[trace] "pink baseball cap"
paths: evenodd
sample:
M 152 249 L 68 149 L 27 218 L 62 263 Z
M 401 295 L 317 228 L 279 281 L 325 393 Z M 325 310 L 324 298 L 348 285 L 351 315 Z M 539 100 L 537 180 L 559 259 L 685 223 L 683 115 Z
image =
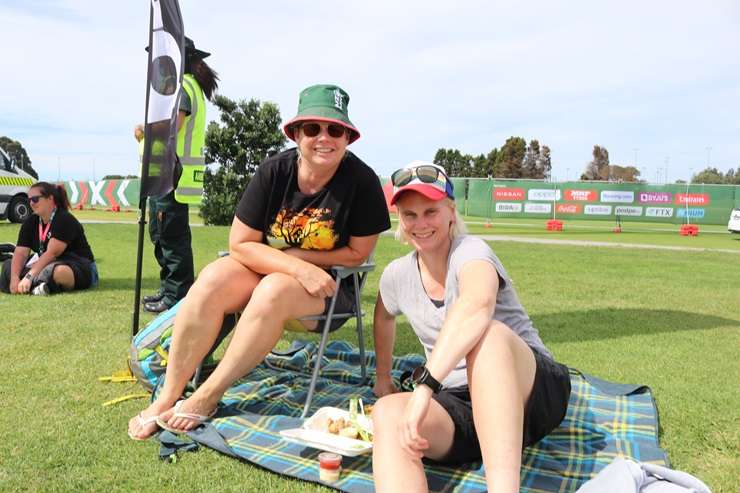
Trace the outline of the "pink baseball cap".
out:
M 439 200 L 448 197 L 454 200 L 454 187 L 450 179 L 442 167 L 432 163 L 421 161 L 414 161 L 407 166 L 396 171 L 391 175 L 391 179 L 393 186 L 393 194 L 389 204 L 394 206 L 402 193 L 408 191 L 414 191 L 420 193 L 431 200 Z

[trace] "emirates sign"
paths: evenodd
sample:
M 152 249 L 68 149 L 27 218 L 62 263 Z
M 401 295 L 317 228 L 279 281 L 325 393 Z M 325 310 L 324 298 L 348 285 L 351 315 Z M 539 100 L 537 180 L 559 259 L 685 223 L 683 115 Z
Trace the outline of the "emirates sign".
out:
M 675 204 L 680 205 L 687 205 L 691 206 L 702 205 L 706 205 L 710 203 L 710 199 L 708 194 L 683 194 L 679 193 L 675 195 Z

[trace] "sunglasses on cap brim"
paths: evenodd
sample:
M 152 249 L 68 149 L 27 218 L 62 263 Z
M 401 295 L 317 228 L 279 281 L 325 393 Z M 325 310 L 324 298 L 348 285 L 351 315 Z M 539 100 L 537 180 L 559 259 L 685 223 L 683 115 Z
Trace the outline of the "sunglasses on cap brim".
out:
M 406 185 L 412 181 L 415 177 L 423 183 L 433 183 L 440 181 L 449 182 L 445 174 L 437 167 L 429 165 L 422 165 L 411 168 L 404 168 L 398 170 L 392 174 L 391 179 L 393 186 L 398 187 Z M 441 174 L 444 178 L 443 180 L 439 180 Z
M 347 132 L 347 128 L 339 124 L 332 123 L 326 124 L 316 123 L 313 122 L 309 123 L 303 123 L 298 126 L 303 132 L 306 137 L 315 137 L 319 135 L 323 126 L 326 125 L 328 135 L 333 138 L 339 138 L 344 136 Z

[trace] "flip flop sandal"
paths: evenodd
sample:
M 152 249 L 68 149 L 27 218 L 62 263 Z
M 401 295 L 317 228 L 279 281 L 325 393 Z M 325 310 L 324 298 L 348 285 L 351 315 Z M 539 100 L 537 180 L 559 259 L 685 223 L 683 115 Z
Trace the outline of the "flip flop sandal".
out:
M 137 423 L 141 429 L 154 422 L 157 422 L 159 417 L 157 415 L 144 418 L 140 412 L 136 417 L 138 421 Z M 145 441 L 149 439 L 156 434 L 156 432 L 146 437 L 142 438 L 137 437 L 132 434 L 129 429 L 128 434 L 129 438 L 136 441 Z
M 179 409 L 184 400 L 180 400 L 174 405 L 172 417 L 184 418 L 196 422 L 196 426 L 188 430 L 177 429 L 170 426 L 158 416 L 155 422 L 162 428 L 176 434 L 183 434 L 193 430 L 207 421 L 216 414 L 217 409 L 215 409 L 208 415 L 203 415 L 192 413 L 179 412 Z

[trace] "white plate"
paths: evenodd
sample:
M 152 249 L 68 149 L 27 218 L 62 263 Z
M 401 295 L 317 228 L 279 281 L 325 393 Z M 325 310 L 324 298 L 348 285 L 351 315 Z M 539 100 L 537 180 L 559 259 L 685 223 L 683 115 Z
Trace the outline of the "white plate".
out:
M 301 428 L 290 429 L 280 431 L 281 435 L 289 440 L 322 450 L 352 457 L 366 453 L 372 450 L 372 444 L 368 442 L 336 435 L 325 431 L 325 424 L 328 418 L 336 420 L 341 417 L 348 421 L 350 412 L 341 409 L 330 407 L 322 407 L 312 417 L 306 420 Z M 372 433 L 372 421 L 361 414 L 358 418 L 358 424 L 366 430 Z

